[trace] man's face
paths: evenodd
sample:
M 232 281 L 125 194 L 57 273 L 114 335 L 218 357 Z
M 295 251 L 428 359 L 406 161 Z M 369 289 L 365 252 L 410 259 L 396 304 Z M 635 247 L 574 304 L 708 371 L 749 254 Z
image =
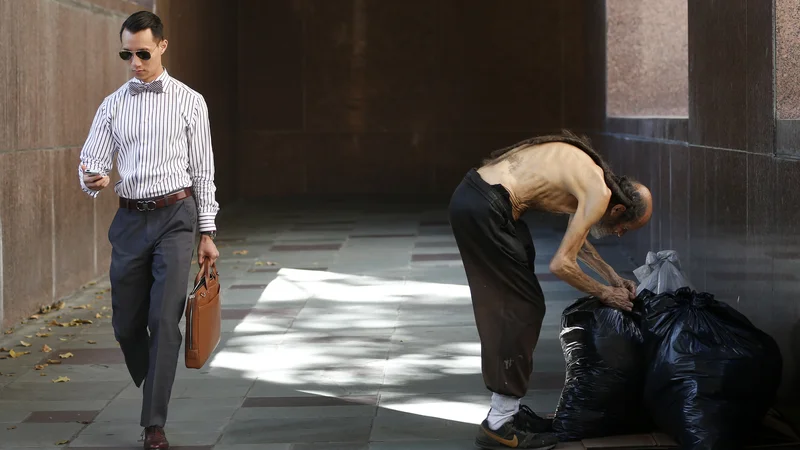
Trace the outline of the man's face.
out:
M 162 55 L 166 49 L 167 41 L 162 39 L 159 43 L 154 37 L 150 28 L 136 33 L 132 33 L 128 30 L 124 30 L 121 37 L 122 51 L 131 52 L 133 56 L 126 62 L 130 65 L 130 69 L 136 78 L 144 82 L 151 82 L 160 75 L 162 67 Z M 150 55 L 150 60 L 141 58 L 136 52 L 148 52 Z
M 620 237 L 628 231 L 624 224 L 617 219 L 612 218 L 608 213 L 601 218 L 599 222 L 590 228 L 590 233 L 593 238 L 600 239 L 613 235 Z

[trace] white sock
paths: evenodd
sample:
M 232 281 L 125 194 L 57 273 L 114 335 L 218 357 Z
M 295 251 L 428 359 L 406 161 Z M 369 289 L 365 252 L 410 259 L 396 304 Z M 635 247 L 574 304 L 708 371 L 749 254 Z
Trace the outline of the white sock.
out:
M 495 393 L 493 393 L 491 401 L 491 408 L 487 418 L 488 426 L 493 430 L 497 430 L 507 422 L 519 411 L 520 399 Z

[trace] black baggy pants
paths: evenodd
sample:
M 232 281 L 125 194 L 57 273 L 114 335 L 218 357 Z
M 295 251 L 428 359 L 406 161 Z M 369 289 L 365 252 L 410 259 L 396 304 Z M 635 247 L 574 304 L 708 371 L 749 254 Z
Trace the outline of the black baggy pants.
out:
M 120 345 L 128 369 L 137 387 L 144 383 L 141 426 L 164 426 L 176 372 L 182 337 L 179 327 L 185 306 L 198 217 L 195 197 L 188 197 L 172 205 L 151 211 L 141 211 L 119 208 L 109 230 L 109 238 L 112 248 L 110 275 L 112 290 L 112 322 L 115 336 Z
M 532 354 L 538 340 L 546 308 L 542 289 L 534 273 L 535 250 L 528 227 L 523 221 L 513 219 L 509 193 L 500 185 L 488 185 L 473 168 L 467 174 L 453 194 L 449 207 L 449 219 L 464 266 L 471 294 L 476 323 L 481 343 L 482 373 L 487 388 L 494 393 L 521 398 L 526 394 L 532 369 Z

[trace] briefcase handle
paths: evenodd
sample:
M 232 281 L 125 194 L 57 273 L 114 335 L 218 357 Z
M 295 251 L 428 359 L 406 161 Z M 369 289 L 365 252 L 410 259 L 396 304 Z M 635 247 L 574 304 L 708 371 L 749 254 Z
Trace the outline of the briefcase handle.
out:
M 215 262 L 210 264 L 208 257 L 203 263 L 200 270 L 197 274 L 195 280 L 195 286 L 199 283 L 205 275 L 206 283 L 210 280 L 218 278 L 218 273 Z

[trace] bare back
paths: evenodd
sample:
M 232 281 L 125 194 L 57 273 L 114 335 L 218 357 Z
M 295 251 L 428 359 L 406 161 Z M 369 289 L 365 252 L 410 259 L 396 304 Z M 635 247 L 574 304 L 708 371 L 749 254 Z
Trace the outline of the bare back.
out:
M 478 172 L 487 183 L 503 185 L 510 193 L 516 219 L 526 210 L 531 209 L 557 213 L 574 214 L 581 203 L 589 202 L 589 197 L 606 199 L 603 210 L 607 207 L 611 192 L 605 182 L 603 170 L 586 152 L 572 145 L 561 142 L 549 142 L 512 151 L 498 161 L 480 168 Z

